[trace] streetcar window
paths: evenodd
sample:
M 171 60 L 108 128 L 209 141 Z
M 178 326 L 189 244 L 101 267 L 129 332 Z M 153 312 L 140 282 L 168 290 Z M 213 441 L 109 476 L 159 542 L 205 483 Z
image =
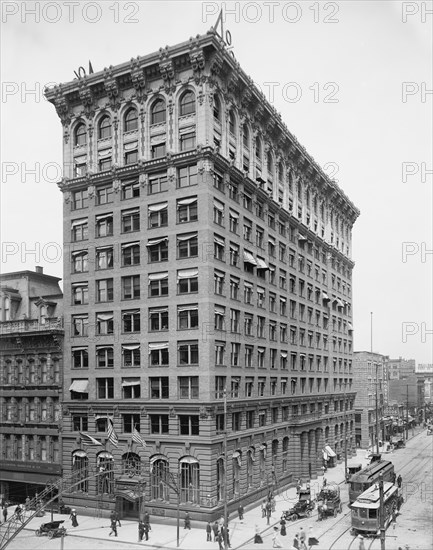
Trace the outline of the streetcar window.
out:
M 377 518 L 377 510 L 375 509 L 370 509 L 369 512 L 369 518 Z
M 366 509 L 361 508 L 360 510 L 359 508 L 359 517 L 367 519 L 365 518 L 367 518 L 367 514 L 368 510 Z

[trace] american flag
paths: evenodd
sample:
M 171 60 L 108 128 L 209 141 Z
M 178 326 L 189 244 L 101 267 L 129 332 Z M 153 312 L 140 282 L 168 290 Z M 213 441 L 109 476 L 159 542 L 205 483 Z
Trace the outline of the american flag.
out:
M 146 448 L 146 444 L 142 438 L 141 438 L 140 434 L 136 428 L 135 425 L 133 431 L 132 436 L 132 440 L 138 444 L 143 446 L 143 448 Z
M 118 437 L 116 433 L 115 432 L 113 424 L 111 419 L 109 418 L 108 417 L 108 422 L 107 435 L 108 439 L 113 446 L 118 447 Z
M 95 446 L 103 446 L 102 443 L 91 436 L 89 434 L 80 432 L 80 436 L 82 444 L 86 446 L 94 445 Z

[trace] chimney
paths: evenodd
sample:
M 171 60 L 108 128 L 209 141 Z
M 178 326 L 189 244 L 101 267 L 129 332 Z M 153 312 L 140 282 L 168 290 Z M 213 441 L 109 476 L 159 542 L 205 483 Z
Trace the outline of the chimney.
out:
M 35 266 L 35 272 L 39 274 L 43 274 L 43 267 L 41 266 Z

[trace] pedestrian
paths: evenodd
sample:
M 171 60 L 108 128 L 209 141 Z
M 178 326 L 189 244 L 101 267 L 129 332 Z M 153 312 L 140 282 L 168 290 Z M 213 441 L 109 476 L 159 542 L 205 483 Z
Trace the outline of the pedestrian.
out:
M 323 487 L 325 488 L 327 484 L 327 480 L 324 476 L 323 481 Z
M 265 498 L 262 502 L 261 508 L 262 512 L 262 518 L 265 518 L 266 516 L 266 502 Z
M 119 527 L 121 527 L 120 518 L 120 516 L 118 510 L 115 510 L 115 517 L 116 523 L 117 523 Z
M 358 549 L 361 550 L 365 550 L 364 537 L 361 535 L 358 536 L 359 540 L 359 545 Z
M 22 509 L 19 503 L 15 509 L 15 513 L 17 517 L 17 521 L 18 520 L 22 522 L 23 522 L 22 513 Z
M 255 528 L 255 532 L 254 543 L 257 544 L 263 544 L 263 539 L 262 539 L 259 526 L 256 523 Z
M 72 526 L 75 527 L 79 526 L 78 525 L 77 517 L 77 513 L 75 509 L 72 509 L 70 516 L 69 516 L 72 522 Z
M 241 503 L 240 502 L 238 509 L 238 513 L 239 519 L 242 523 L 243 521 L 244 513 L 244 509 Z
M 119 536 L 118 535 L 117 530 L 117 522 L 114 516 L 111 520 L 111 530 L 109 534 L 110 537 L 114 532 L 115 537 Z
M 305 544 L 306 538 L 306 534 L 303 528 L 304 527 L 300 527 L 299 534 L 299 541 L 304 544 Z
M 143 521 L 148 527 L 148 531 L 152 530 L 151 529 L 150 520 L 150 516 L 147 510 L 144 514 Z
M 138 524 L 138 540 L 140 543 L 143 539 L 144 534 L 145 530 L 145 526 L 143 521 L 141 518 Z
M 323 477 L 324 476 L 326 471 L 325 468 L 325 466 L 323 466 L 321 467 L 322 473 Z
M 191 525 L 190 516 L 188 512 L 186 512 L 184 520 L 184 529 L 191 529 Z
M 311 547 L 319 544 L 319 543 L 318 539 L 314 536 L 313 531 L 313 527 L 311 526 L 309 527 L 308 540 L 308 545 L 311 549 Z
M 25 510 L 30 510 L 30 498 L 31 497 L 27 496 L 25 502 Z
M 216 519 L 212 527 L 213 532 L 214 536 L 214 542 L 217 542 L 217 540 L 219 532 L 219 527 L 218 522 Z
M 297 481 L 296 490 L 297 494 L 299 494 L 302 486 L 301 483 L 301 479 L 298 479 Z
M 207 536 L 206 540 L 207 542 L 211 542 L 212 540 L 212 527 L 210 522 L 208 521 L 207 525 L 206 526 L 206 534 Z
M 282 544 L 281 541 L 278 536 L 278 527 L 275 526 L 273 532 L 272 538 L 273 548 L 282 548 Z
M 402 477 L 400 474 L 397 478 L 397 482 L 398 488 L 401 488 L 402 484 Z
M 396 522 L 396 512 L 394 508 L 392 511 L 392 520 L 393 530 L 395 530 Z
M 274 513 L 276 508 L 276 502 L 274 497 L 273 495 L 270 501 L 271 506 L 271 510 L 273 514 Z
M 266 504 L 266 511 L 267 525 L 270 525 L 271 509 L 271 504 L 272 503 L 268 502 Z
M 8 511 L 7 505 L 6 504 L 8 503 L 5 503 L 3 509 L 3 513 L 2 511 L 4 522 L 6 522 L 7 521 Z
M 292 548 L 295 550 L 299 550 L 300 548 L 299 534 L 297 533 L 296 533 L 294 538 Z
M 227 546 L 229 548 L 231 548 L 230 537 L 229 533 L 230 531 L 228 527 L 227 527 L 224 533 L 225 535 Z
M 281 516 L 280 525 L 280 535 L 282 536 L 286 536 L 286 521 L 283 514 L 283 516 Z
M 397 477 L 395 472 L 393 472 L 391 478 L 392 483 L 395 484 L 396 480 L 396 476 Z
M 149 541 L 149 537 L 150 523 L 146 522 L 144 522 L 144 533 L 146 542 L 148 539 Z
M 219 550 L 224 550 L 223 539 L 222 533 L 220 532 L 217 537 L 217 541 L 219 545 Z

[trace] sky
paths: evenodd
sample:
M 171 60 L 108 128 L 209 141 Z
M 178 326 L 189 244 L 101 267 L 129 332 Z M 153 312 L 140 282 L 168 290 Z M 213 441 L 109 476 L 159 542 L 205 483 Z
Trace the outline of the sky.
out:
M 43 98 L 43 87 L 72 80 L 77 69 L 91 61 L 95 72 L 205 33 L 217 20 L 221 6 L 225 7 L 224 28 L 236 59 L 279 112 L 292 133 L 362 212 L 353 229 L 353 301 L 355 350 L 370 350 L 397 358 L 413 358 L 418 363 L 432 363 L 432 125 L 432 14 L 432 2 L 362 1 L 235 2 L 163 1 L 122 2 L 102 1 L 1 2 L 1 76 L 1 248 L 0 269 L 2 273 L 43 266 L 45 272 L 62 278 L 62 196 L 56 184 L 61 177 L 62 151 L 62 128 L 53 106 Z

